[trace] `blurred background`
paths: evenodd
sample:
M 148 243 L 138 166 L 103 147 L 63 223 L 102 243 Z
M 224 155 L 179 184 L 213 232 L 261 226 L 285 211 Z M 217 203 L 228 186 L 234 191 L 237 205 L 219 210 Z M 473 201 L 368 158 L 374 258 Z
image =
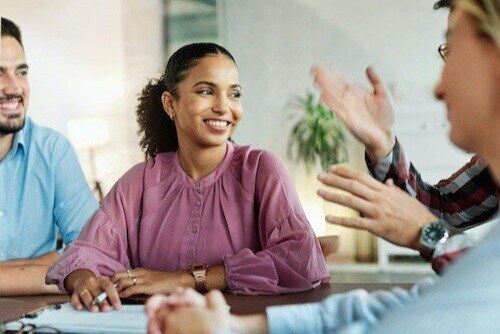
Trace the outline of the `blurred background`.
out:
M 436 49 L 443 41 L 448 11 L 433 11 L 434 0 L 405 1 L 383 0 L 42 0 L 0 0 L 0 14 L 20 24 L 30 69 L 31 99 L 28 113 L 38 123 L 51 127 L 69 137 L 75 146 L 89 183 L 93 186 L 97 182 L 104 195 L 124 172 L 144 158 L 138 144 L 134 109 L 137 95 L 149 79 L 159 75 L 170 54 L 184 44 L 197 41 L 212 41 L 222 44 L 234 55 L 239 67 L 243 92 L 244 118 L 234 136 L 236 143 L 270 150 L 280 155 L 287 163 L 309 219 L 317 235 L 334 234 L 340 235 L 340 249 L 330 260 L 338 268 L 370 271 L 427 271 L 430 267 L 419 263 L 414 253 L 383 243 L 365 233 L 329 227 L 324 222 L 325 212 L 333 212 L 350 215 L 355 213 L 326 205 L 316 195 L 317 188 L 316 175 L 321 169 L 319 163 L 313 163 L 308 170 L 303 163 L 297 162 L 287 153 L 293 122 L 290 114 L 303 113 L 296 101 L 310 92 L 317 96 L 309 73 L 312 64 L 318 64 L 332 68 L 362 85 L 367 85 L 364 70 L 369 65 L 375 66 L 391 91 L 396 105 L 395 131 L 407 153 L 427 181 L 434 182 L 448 176 L 468 160 L 468 156 L 452 147 L 447 138 L 447 123 L 443 105 L 434 100 L 432 91 L 443 64 Z M 350 164 L 361 170 L 365 169 L 363 147 L 347 134 L 346 141 Z

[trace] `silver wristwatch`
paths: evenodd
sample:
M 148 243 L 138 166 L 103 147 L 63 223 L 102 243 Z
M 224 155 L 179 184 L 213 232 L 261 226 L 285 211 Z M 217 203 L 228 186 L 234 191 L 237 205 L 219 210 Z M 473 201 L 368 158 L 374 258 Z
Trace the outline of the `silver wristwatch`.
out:
M 420 254 L 425 260 L 430 261 L 433 253 L 436 247 L 439 243 L 443 243 L 449 238 L 450 234 L 448 227 L 446 222 L 440 220 L 438 221 L 432 222 L 425 225 L 422 228 L 419 242 L 420 246 Z

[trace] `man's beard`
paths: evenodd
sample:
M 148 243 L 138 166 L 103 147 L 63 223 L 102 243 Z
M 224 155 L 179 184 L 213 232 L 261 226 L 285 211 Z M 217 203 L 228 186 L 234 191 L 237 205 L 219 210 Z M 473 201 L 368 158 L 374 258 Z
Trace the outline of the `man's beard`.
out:
M 0 120 L 0 136 L 2 136 L 10 134 L 15 133 L 23 128 L 25 123 L 25 112 L 23 109 L 19 114 L 11 115 L 6 116 L 7 120 L 5 121 Z M 17 99 L 23 104 L 23 108 L 25 108 L 24 101 L 26 100 L 22 96 L 18 95 L 9 95 L 0 97 L 0 102 L 7 101 L 11 99 Z
M 25 118 L 23 114 L 21 112 L 21 115 L 9 116 L 7 121 L 5 122 L 0 121 L 0 136 L 2 136 L 18 132 L 20 130 L 24 127 L 25 122 Z

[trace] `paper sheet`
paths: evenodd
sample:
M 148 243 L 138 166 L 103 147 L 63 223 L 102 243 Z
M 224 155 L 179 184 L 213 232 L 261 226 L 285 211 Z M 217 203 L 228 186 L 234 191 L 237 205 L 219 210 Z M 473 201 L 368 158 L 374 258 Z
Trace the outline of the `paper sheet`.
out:
M 76 311 L 69 302 L 61 305 L 61 308 L 57 310 L 49 309 L 42 312 L 35 318 L 22 318 L 20 321 L 38 326 L 50 326 L 56 328 L 64 333 L 146 333 L 147 329 L 147 318 L 144 309 L 144 305 L 123 305 L 119 311 L 114 311 L 94 313 L 86 311 Z M 19 328 L 19 322 L 12 322 L 7 324 L 7 330 L 15 330 Z

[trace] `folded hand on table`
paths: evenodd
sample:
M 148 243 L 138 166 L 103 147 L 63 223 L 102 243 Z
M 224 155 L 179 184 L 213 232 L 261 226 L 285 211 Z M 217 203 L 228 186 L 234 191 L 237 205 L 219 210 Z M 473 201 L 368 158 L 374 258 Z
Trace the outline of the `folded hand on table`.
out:
M 340 193 L 323 189 L 318 190 L 318 195 L 327 201 L 346 206 L 360 212 L 362 217 L 338 217 L 327 214 L 326 219 L 329 223 L 357 229 L 366 230 L 394 244 L 418 250 L 420 233 L 422 226 L 437 219 L 432 213 L 417 200 L 411 197 L 393 184 L 392 180 L 388 180 L 385 185 L 367 174 L 356 171 L 348 167 L 334 166 L 329 172 L 320 174 L 318 178 L 324 185 L 342 190 L 347 193 Z
M 221 292 L 217 290 L 213 290 L 204 296 L 191 289 L 178 288 L 175 292 L 168 296 L 162 295 L 156 295 L 149 299 L 146 305 L 146 311 L 148 318 L 148 333 L 152 334 L 169 333 L 210 333 L 218 331 L 229 331 L 231 318 L 228 306 Z

